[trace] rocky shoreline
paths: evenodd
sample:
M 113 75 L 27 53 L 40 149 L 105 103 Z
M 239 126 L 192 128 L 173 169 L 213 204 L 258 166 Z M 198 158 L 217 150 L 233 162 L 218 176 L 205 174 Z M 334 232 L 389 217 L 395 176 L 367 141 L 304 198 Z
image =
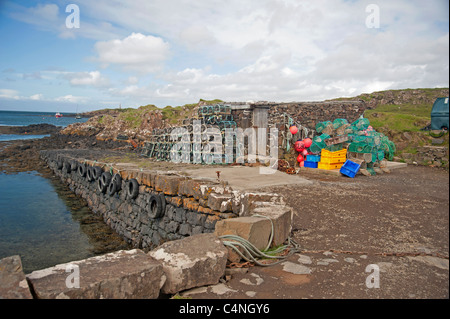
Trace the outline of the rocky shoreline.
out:
M 17 140 L 0 142 L 0 168 L 3 173 L 13 173 L 31 171 L 47 171 L 45 163 L 40 160 L 39 153 L 42 150 L 59 149 L 96 149 L 104 150 L 105 154 L 110 150 L 121 150 L 129 152 L 133 151 L 133 147 L 125 141 L 99 141 L 93 136 L 81 136 L 60 134 L 62 127 L 46 124 L 37 124 L 39 125 L 20 126 L 16 127 L 12 126 L 8 126 L 0 127 L 0 134 L 26 134 L 33 135 L 50 134 L 50 136 L 38 139 L 28 140 Z
M 54 134 L 60 131 L 63 128 L 51 124 L 47 124 L 45 123 L 43 124 L 34 124 L 26 126 L 0 126 L 0 134 L 7 134 L 26 135 L 24 134 L 33 135 L 37 135 Z

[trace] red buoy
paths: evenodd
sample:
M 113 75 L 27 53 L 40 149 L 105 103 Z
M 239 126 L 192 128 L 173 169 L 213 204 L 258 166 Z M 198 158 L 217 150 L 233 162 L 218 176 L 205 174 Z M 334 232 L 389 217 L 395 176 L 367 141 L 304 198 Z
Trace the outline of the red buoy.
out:
M 305 147 L 308 148 L 312 145 L 312 140 L 309 138 L 307 138 L 303 140 Z
M 305 148 L 304 142 L 302 141 L 298 141 L 294 143 L 294 149 L 298 152 L 302 152 Z
M 294 125 L 290 127 L 290 132 L 293 134 L 291 135 L 295 135 L 298 131 L 298 128 Z
M 297 158 L 297 160 L 300 164 L 301 163 L 304 161 L 304 158 L 302 154 L 299 154 Z

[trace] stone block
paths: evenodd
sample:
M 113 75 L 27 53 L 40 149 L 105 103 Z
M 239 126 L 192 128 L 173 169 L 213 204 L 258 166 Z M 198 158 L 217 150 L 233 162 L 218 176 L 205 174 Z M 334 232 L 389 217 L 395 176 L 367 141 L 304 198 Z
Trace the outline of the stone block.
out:
M 250 242 L 258 249 L 263 250 L 266 248 L 269 242 L 271 231 L 271 222 L 266 218 L 247 216 L 249 217 L 241 217 L 221 220 L 216 223 L 214 234 L 218 237 L 225 235 L 236 235 Z M 236 252 L 229 248 L 229 260 L 232 262 L 238 262 L 241 258 Z M 241 248 L 240 252 L 244 252 Z
M 193 188 L 194 192 L 194 197 L 198 200 L 202 199 L 207 200 L 208 200 L 209 195 L 213 193 L 222 194 L 231 194 L 231 188 L 228 186 L 223 185 L 219 184 L 211 184 L 203 183 Z
M 208 207 L 212 209 L 213 210 L 223 212 L 232 210 L 232 195 L 230 194 L 224 194 L 212 193 L 208 196 L 207 203 Z
M 200 185 L 200 182 L 191 179 L 188 179 L 180 181 L 178 191 L 178 195 L 181 196 L 193 197 L 196 193 L 197 189 L 199 189 Z
M 0 299 L 31 299 L 33 298 L 30 291 L 25 275 L 23 272 L 20 256 L 16 255 L 14 256 L 6 257 L 0 260 Z
M 199 207 L 199 203 L 193 198 L 184 198 L 183 201 L 183 208 L 187 210 L 196 211 L 197 211 Z
M 252 215 L 255 208 L 255 202 L 265 202 L 282 205 L 285 203 L 283 197 L 278 194 L 272 193 L 248 193 L 242 194 L 238 192 L 233 192 L 232 208 L 234 213 L 242 217 L 244 216 L 248 216 Z
M 161 263 L 155 260 L 141 250 L 136 249 L 127 251 L 123 250 L 69 263 L 57 265 L 53 267 L 33 272 L 26 276 L 38 298 L 47 299 L 97 299 L 102 298 L 109 299 L 158 298 L 160 290 L 166 279 Z M 77 271 L 79 275 L 79 280 L 77 280 Z
M 204 228 L 214 230 L 217 222 L 221 220 L 221 218 L 217 215 L 208 215 L 205 219 L 204 224 Z
M 173 294 L 186 289 L 207 285 L 217 284 L 224 273 L 226 265 L 227 255 L 227 250 L 220 240 L 213 234 L 199 234 L 182 239 L 164 243 L 156 249 L 149 252 L 149 255 L 162 263 L 166 279 L 161 291 L 167 294 Z
M 269 206 L 264 206 L 258 207 L 254 209 L 254 214 L 256 214 L 268 217 L 272 221 L 274 233 L 273 234 L 272 246 L 277 246 L 283 244 L 288 238 L 292 229 L 293 213 L 292 208 L 287 206 L 281 205 L 277 205 L 273 206 L 271 205 Z
M 170 198 L 170 203 L 175 206 L 177 207 L 181 207 L 183 204 L 183 198 L 178 196 L 175 196 Z
M 155 190 L 159 192 L 163 192 L 165 195 L 169 195 L 174 196 L 178 194 L 179 185 L 180 181 L 184 179 L 184 178 L 179 177 L 175 176 L 163 175 L 157 175 L 155 178 Z
M 142 172 L 140 176 L 140 184 L 150 187 L 152 187 L 152 178 L 153 176 L 148 172 Z

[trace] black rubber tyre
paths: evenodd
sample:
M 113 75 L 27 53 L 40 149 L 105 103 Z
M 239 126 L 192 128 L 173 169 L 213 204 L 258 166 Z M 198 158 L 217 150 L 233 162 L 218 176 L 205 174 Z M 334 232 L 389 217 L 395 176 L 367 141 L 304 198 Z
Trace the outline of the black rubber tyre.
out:
M 97 166 L 93 166 L 92 169 L 93 175 L 93 179 L 96 180 L 100 178 L 103 172 L 104 171 L 100 168 L 102 167 Z
M 101 178 L 100 178 L 102 182 L 105 186 L 108 186 L 111 181 L 112 177 L 110 173 L 108 172 L 104 172 L 101 176 Z
M 87 167 L 86 178 L 88 182 L 92 182 L 94 180 L 93 173 L 93 167 L 91 166 L 89 166 Z
M 113 196 L 117 191 L 117 187 L 116 183 L 113 182 L 115 181 L 111 181 L 108 186 L 107 191 L 107 192 L 109 196 Z
M 111 174 L 108 172 L 104 172 L 101 176 L 97 181 L 97 185 L 98 189 L 101 193 L 105 193 L 106 192 L 111 181 Z
M 84 164 L 79 164 L 78 167 L 78 172 L 79 176 L 84 177 L 86 176 L 86 165 Z
M 164 195 L 154 194 L 152 194 L 149 199 L 149 217 L 153 219 L 158 218 L 164 216 L 165 210 L 165 200 Z
M 98 178 L 96 182 L 97 184 L 97 188 L 101 193 L 105 193 L 108 185 L 103 184 L 102 180 L 100 177 L 99 180 Z
M 120 191 L 122 188 L 122 178 L 120 174 L 118 173 L 117 173 L 113 176 L 112 180 L 113 184 L 114 182 L 116 186 L 116 192 Z
M 127 188 L 127 192 L 128 196 L 134 199 L 138 196 L 139 192 L 139 185 L 136 179 L 132 179 L 128 181 Z

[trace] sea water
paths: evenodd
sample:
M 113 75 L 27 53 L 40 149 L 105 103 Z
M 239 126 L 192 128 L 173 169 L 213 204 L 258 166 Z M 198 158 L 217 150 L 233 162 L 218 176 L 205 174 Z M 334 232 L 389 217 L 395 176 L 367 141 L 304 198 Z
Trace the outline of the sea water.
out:
M 129 248 L 128 244 L 124 241 L 107 226 L 100 217 L 92 213 L 83 200 L 75 195 L 56 177 L 50 174 L 45 176 L 35 171 L 12 174 L 7 174 L 0 172 L 0 259 L 8 256 L 20 255 L 25 273 L 29 273 L 35 270 L 42 269 L 58 264 L 82 259 L 116 250 Z M 24 116 L 19 114 L 14 115 L 10 114 L 8 125 L 12 124 L 19 125 L 39 124 L 33 116 L 20 122 L 16 119 Z M 5 112 L 0 112 L 0 124 L 7 122 L 3 116 Z M 52 120 L 42 123 L 54 124 Z M 75 123 L 75 118 L 70 119 Z
M 88 120 L 88 118 L 75 119 L 74 114 L 65 114 L 71 116 L 65 116 L 58 118 L 55 117 L 55 113 L 45 112 L 36 112 L 14 111 L 0 111 L 0 126 L 26 126 L 34 124 L 51 124 L 56 126 L 65 127 L 71 124 L 80 122 L 84 122 Z M 0 141 L 7 141 L 27 139 L 41 138 L 49 135 L 32 135 L 10 134 L 0 134 Z

